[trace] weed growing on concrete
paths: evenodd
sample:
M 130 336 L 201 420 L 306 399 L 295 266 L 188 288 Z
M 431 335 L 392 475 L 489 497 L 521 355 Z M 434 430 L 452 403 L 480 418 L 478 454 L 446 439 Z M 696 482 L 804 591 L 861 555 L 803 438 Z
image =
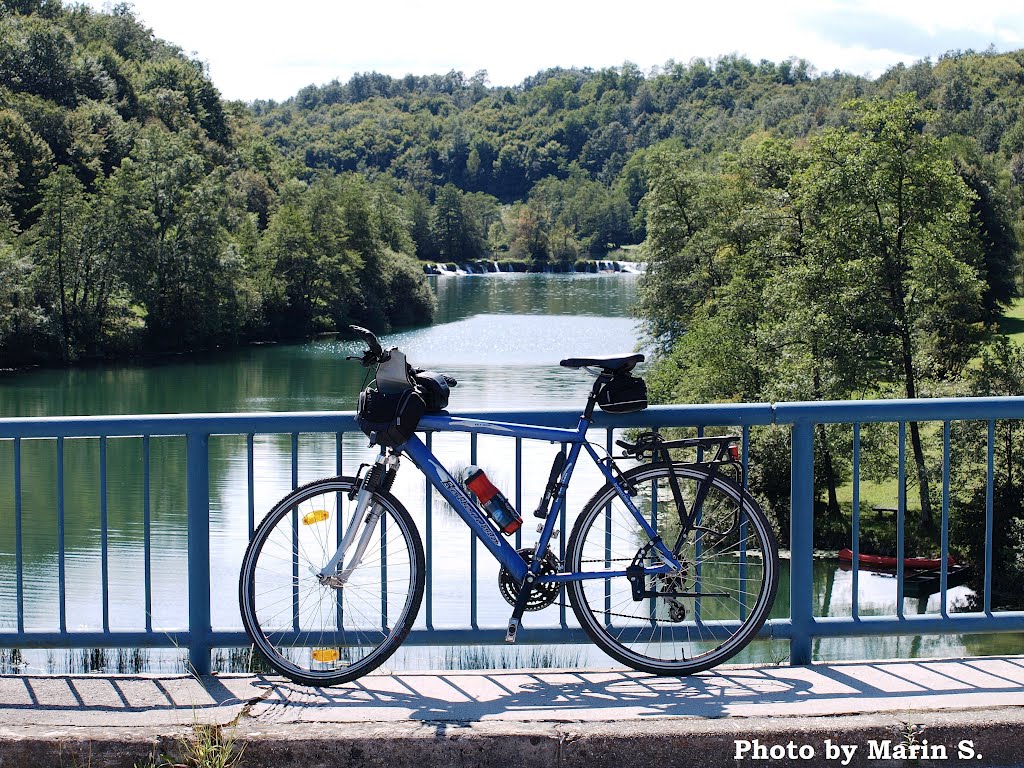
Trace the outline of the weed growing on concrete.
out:
M 234 768 L 239 767 L 245 748 L 237 749 L 234 736 L 226 735 L 221 725 L 195 724 L 192 737 L 182 740 L 180 744 L 185 765 L 191 768 Z
M 244 748 L 236 748 L 236 742 L 234 737 L 226 734 L 220 725 L 200 724 L 193 725 L 193 731 L 191 735 L 180 740 L 179 745 L 180 754 L 176 760 L 166 755 L 159 759 L 154 756 L 141 763 L 136 762 L 132 768 L 241 768 Z
M 772 640 L 769 645 L 767 655 L 767 662 L 772 665 L 777 666 L 781 666 L 787 664 L 790 659 L 790 654 L 788 648 L 788 644 L 782 641 L 776 641 Z
M 907 721 L 900 721 L 894 728 L 898 740 L 898 745 L 910 754 L 914 754 L 914 748 L 919 744 L 919 737 L 923 731 L 923 727 L 914 723 L 908 715 Z

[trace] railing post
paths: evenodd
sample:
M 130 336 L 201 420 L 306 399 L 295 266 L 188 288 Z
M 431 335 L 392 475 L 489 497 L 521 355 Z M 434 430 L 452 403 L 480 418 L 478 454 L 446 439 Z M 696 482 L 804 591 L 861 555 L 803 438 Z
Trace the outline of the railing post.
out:
M 209 479 L 209 438 L 206 434 L 189 432 L 187 436 L 187 461 L 188 573 L 189 613 L 189 662 L 195 674 L 208 675 L 211 670 L 211 656 L 210 637 L 212 633 L 210 603 Z
M 813 523 L 814 501 L 814 461 L 813 424 L 805 419 L 794 422 L 792 437 L 790 546 L 791 553 L 790 568 L 791 616 L 792 635 L 790 641 L 790 664 L 795 665 L 811 664 L 811 638 L 813 630 Z

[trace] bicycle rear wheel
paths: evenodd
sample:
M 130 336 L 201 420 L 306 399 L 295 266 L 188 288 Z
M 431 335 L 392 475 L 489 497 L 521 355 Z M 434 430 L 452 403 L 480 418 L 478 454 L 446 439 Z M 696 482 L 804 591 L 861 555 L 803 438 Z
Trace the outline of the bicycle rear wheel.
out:
M 294 681 L 310 685 L 333 685 L 353 680 L 382 664 L 406 638 L 418 612 L 424 590 L 425 564 L 421 542 L 410 515 L 390 493 L 375 493 L 368 511 L 379 510 L 366 551 L 345 582 L 321 578 L 319 574 L 337 550 L 349 525 L 365 525 L 366 514 L 354 521 L 355 501 L 349 497 L 356 480 L 341 477 L 317 481 L 296 489 L 276 504 L 257 528 L 243 558 L 239 588 L 242 620 L 252 641 L 273 668 Z M 343 560 L 341 570 L 352 565 Z
M 614 658 L 638 670 L 661 675 L 687 675 L 702 671 L 733 657 L 756 635 L 770 612 L 777 589 L 779 571 L 777 541 L 766 518 L 754 500 L 729 479 L 718 475 L 707 487 L 707 494 L 697 514 L 697 526 L 680 539 L 681 525 L 669 479 L 670 471 L 675 473 L 685 508 L 691 510 L 700 485 L 709 481 L 705 470 L 688 465 L 648 464 L 624 474 L 639 492 L 631 499 L 683 566 L 674 574 L 649 574 L 643 579 L 642 596 L 637 600 L 623 570 L 637 562 L 650 569 L 662 564 L 645 533 L 612 485 L 606 485 L 584 506 L 567 544 L 566 561 L 570 572 L 617 572 L 621 575 L 570 582 L 568 592 L 577 620 L 595 643 Z

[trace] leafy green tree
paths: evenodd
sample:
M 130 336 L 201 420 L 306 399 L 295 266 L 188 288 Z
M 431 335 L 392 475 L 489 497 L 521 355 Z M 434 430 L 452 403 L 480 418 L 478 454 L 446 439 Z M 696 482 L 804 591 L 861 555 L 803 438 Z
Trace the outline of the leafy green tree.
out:
M 194 151 L 186 137 L 152 125 L 142 130 L 132 154 L 112 177 L 113 193 L 121 203 L 120 213 L 127 224 L 122 230 L 128 240 L 118 244 L 128 255 L 127 281 L 146 312 L 146 326 L 154 344 L 183 343 L 187 346 L 210 344 L 222 333 L 230 337 L 232 298 L 230 264 L 224 259 L 227 235 L 221 219 L 223 202 L 230 199 L 222 171 L 207 172 L 202 158 Z
M 457 263 L 478 258 L 483 255 L 483 236 L 477 229 L 465 209 L 462 193 L 453 185 L 449 184 L 440 189 L 435 200 L 431 217 L 430 231 L 440 260 Z
M 699 170 L 687 154 L 669 151 L 652 154 L 646 198 L 648 274 L 641 285 L 641 311 L 668 356 L 652 376 L 653 393 L 660 399 L 739 400 L 831 399 L 884 390 L 887 382 L 896 383 L 909 398 L 934 381 L 959 374 L 983 333 L 981 258 L 969 191 L 934 139 L 920 134 L 919 110 L 909 96 L 889 102 L 857 105 L 858 128 L 825 131 L 802 148 L 770 138 L 751 137 L 736 157 L 723 157 L 718 171 Z M 843 439 L 822 426 L 817 429 L 816 475 L 828 494 L 825 508 L 834 523 L 841 518 L 836 490 L 845 468 L 836 458 Z M 919 428 L 911 427 L 925 520 L 930 513 L 927 472 Z
M 353 258 L 345 249 L 348 234 L 336 189 L 328 181 L 319 181 L 306 191 L 296 187 L 288 190 L 281 205 L 271 218 L 266 232 L 260 244 L 260 250 L 273 287 L 269 297 L 272 327 L 282 336 L 294 337 L 332 328 L 332 316 L 345 316 L 345 311 L 338 306 L 348 296 L 344 288 L 354 282 L 356 265 Z
M 40 353 L 45 347 L 44 331 L 46 320 L 39 306 L 35 303 L 31 290 L 33 268 L 29 258 L 19 253 L 11 237 L 0 229 L 0 358 L 9 361 L 46 359 Z
M 0 14 L 0 81 L 15 91 L 36 95 L 66 106 L 74 106 L 75 92 L 72 86 L 74 41 L 66 28 L 59 22 L 34 13 L 26 14 Z
M 83 321 L 79 287 L 85 267 L 87 245 L 84 241 L 88 206 L 83 186 L 67 167 L 63 165 L 43 181 L 38 220 L 30 234 L 36 262 L 40 267 L 36 274 L 40 293 L 46 296 L 46 303 L 55 309 L 62 361 L 70 361 L 78 356 Z
M 864 289 L 861 315 L 873 333 L 887 342 L 880 358 L 888 378 L 898 383 L 907 398 L 917 398 L 926 379 L 956 374 L 968 363 L 981 336 L 983 281 L 978 273 L 979 244 L 971 219 L 972 196 L 935 139 L 922 131 L 926 116 L 910 94 L 887 101 L 854 103 L 856 131 L 832 130 L 812 142 L 813 159 L 805 176 L 815 218 L 816 246 L 825 256 L 846 264 Z M 911 443 L 917 469 L 922 518 L 932 521 L 928 472 L 918 423 L 911 423 Z
M 695 312 L 724 280 L 722 272 L 723 236 L 720 225 L 725 219 L 720 213 L 724 211 L 728 194 L 720 179 L 696 167 L 692 156 L 676 153 L 670 150 L 652 153 L 647 167 L 649 191 L 643 200 L 648 236 L 644 244 L 644 255 L 648 263 L 647 276 L 639 286 L 638 313 L 644 319 L 648 334 L 665 351 L 670 350 L 686 331 Z
M 3 161 L 5 184 L 4 192 L 5 202 L 17 223 L 28 223 L 31 219 L 31 212 L 38 201 L 39 185 L 43 178 L 49 173 L 53 159 L 53 153 L 43 140 L 35 133 L 21 114 L 14 110 L 0 108 L 0 157 Z
M 984 279 L 983 300 L 986 321 L 995 322 L 1003 311 L 1019 294 L 1020 267 L 1018 259 L 1021 244 L 1013 227 L 1013 217 L 1010 197 L 998 182 L 998 174 L 994 169 L 982 167 L 984 162 L 957 157 L 953 160 L 957 171 L 973 195 L 971 214 L 975 222 L 980 243 L 982 260 L 978 267 Z

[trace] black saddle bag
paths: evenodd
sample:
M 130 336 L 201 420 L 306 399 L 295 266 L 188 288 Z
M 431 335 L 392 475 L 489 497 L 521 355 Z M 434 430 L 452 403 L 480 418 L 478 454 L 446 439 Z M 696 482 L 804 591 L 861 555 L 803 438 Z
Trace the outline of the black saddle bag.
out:
M 643 378 L 633 376 L 628 373 L 616 373 L 604 384 L 598 392 L 598 404 L 603 411 L 611 413 L 631 413 L 646 409 L 648 405 L 647 387 Z
M 396 394 L 384 394 L 370 386 L 360 392 L 356 419 L 361 429 L 370 439 L 371 443 L 393 448 L 404 444 L 414 433 L 418 424 L 426 409 L 423 397 L 416 388 L 410 388 Z

